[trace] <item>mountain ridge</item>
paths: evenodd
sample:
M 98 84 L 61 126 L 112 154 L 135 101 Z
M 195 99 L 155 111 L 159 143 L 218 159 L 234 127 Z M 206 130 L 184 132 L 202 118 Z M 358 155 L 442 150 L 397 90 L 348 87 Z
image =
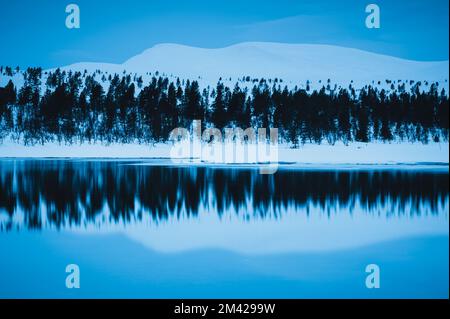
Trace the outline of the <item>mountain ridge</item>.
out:
M 78 71 L 88 70 L 93 71 L 98 69 L 112 73 L 123 73 L 123 71 L 140 74 L 156 73 L 194 80 L 213 85 L 220 79 L 231 79 L 235 81 L 244 77 L 273 79 L 277 78 L 282 79 L 287 83 L 294 83 L 304 85 L 308 82 L 325 83 L 329 79 L 338 85 L 347 86 L 351 83 L 356 87 L 387 80 L 418 81 L 425 81 L 445 83 L 448 89 L 448 61 L 414 61 L 346 47 L 321 44 L 291 44 L 271 42 L 244 42 L 221 48 L 202 48 L 173 43 L 164 43 L 158 44 L 128 59 L 123 64 L 99 63 L 92 62 L 86 63 L 78 63 L 62 67 L 62 69 Z

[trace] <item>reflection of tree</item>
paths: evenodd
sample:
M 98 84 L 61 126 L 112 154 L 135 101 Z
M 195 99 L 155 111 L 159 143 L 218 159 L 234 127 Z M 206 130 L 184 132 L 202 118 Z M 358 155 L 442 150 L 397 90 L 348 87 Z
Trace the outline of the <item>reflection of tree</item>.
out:
M 0 164 L 0 210 L 7 213 L 7 222 L 2 222 L 2 229 L 12 227 L 14 216 L 24 214 L 23 226 L 30 228 L 42 228 L 44 223 L 60 227 L 67 225 L 81 225 L 92 222 L 107 211 L 108 222 L 127 222 L 141 219 L 148 215 L 153 220 L 163 220 L 171 216 L 176 218 L 183 214 L 196 217 L 201 206 L 206 207 L 207 211 L 222 214 L 228 210 L 235 211 L 242 210 L 254 217 L 268 217 L 271 213 L 279 214 L 288 207 L 301 208 L 315 206 L 326 212 L 331 208 L 353 207 L 358 203 L 368 211 L 376 211 L 377 207 L 388 205 L 399 207 L 396 213 L 421 214 L 423 205 L 428 206 L 431 213 L 438 213 L 438 207 L 448 201 L 449 182 L 447 173 L 400 171 L 307 171 L 279 170 L 275 175 L 260 175 L 256 169 L 188 168 L 134 165 L 130 162 L 56 161 L 5 161 Z

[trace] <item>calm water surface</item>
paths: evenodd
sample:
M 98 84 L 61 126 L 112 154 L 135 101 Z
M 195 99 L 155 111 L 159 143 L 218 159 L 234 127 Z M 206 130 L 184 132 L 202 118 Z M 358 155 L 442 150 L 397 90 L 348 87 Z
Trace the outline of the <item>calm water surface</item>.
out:
M 36 160 L 0 159 L 0 297 L 96 297 L 179 298 L 183 297 L 286 298 L 382 298 L 429 297 L 448 298 L 449 284 L 449 196 L 448 166 L 401 166 L 304 168 L 283 166 L 274 175 L 261 175 L 256 167 L 236 167 L 174 166 L 162 161 Z M 65 284 L 65 266 L 73 263 L 80 266 L 81 289 L 66 289 Z M 381 272 L 380 289 L 367 289 L 365 267 L 369 264 L 378 264 Z

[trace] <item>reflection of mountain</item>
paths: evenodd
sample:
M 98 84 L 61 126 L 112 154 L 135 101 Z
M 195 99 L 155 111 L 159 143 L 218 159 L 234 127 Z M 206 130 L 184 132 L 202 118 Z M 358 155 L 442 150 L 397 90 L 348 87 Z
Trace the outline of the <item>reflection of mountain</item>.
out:
M 81 226 L 98 221 L 99 216 L 108 219 L 101 222 L 126 223 L 147 218 L 157 221 L 184 216 L 197 216 L 201 207 L 208 212 L 222 215 L 227 212 L 244 212 L 247 218 L 282 218 L 285 211 L 316 207 L 326 214 L 361 206 L 367 213 L 377 213 L 380 209 L 389 207 L 387 215 L 420 215 L 425 213 L 438 214 L 443 205 L 448 205 L 448 173 L 407 171 L 311 171 L 279 170 L 275 175 L 260 175 L 256 169 L 229 169 L 198 167 L 184 168 L 157 166 L 134 165 L 130 162 L 53 161 L 47 160 L 11 161 L 5 160 L 0 163 L 0 212 L 5 211 L 7 216 L 1 216 L 2 230 L 18 226 L 37 228 L 49 226 L 63 227 L 69 224 Z

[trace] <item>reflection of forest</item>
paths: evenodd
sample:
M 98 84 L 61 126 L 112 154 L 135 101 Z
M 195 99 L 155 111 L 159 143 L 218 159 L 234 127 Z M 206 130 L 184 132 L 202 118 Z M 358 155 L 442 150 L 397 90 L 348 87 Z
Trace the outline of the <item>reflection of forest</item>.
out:
M 93 221 L 108 206 L 110 213 L 109 218 L 111 222 L 138 220 L 148 213 L 152 219 L 159 220 L 178 216 L 182 211 L 191 216 L 196 216 L 201 205 L 221 215 L 229 209 L 244 209 L 252 215 L 264 218 L 268 212 L 279 212 L 288 207 L 300 208 L 312 204 L 321 208 L 324 212 L 331 207 L 351 207 L 358 203 L 369 212 L 383 205 L 397 206 L 397 214 L 421 214 L 423 205 L 429 207 L 429 212 L 437 214 L 439 206 L 448 202 L 448 192 L 449 188 L 448 173 L 407 171 L 323 171 L 280 170 L 274 175 L 260 175 L 256 169 L 198 168 L 188 168 L 136 165 L 118 162 L 26 160 L 22 161 L 0 161 L 0 212 L 6 212 L 8 218 L 2 218 L 2 230 L 10 228 L 15 215 L 24 213 L 23 228 L 42 228 L 42 207 L 46 207 L 46 222 L 57 227 L 67 223 L 74 225 Z

